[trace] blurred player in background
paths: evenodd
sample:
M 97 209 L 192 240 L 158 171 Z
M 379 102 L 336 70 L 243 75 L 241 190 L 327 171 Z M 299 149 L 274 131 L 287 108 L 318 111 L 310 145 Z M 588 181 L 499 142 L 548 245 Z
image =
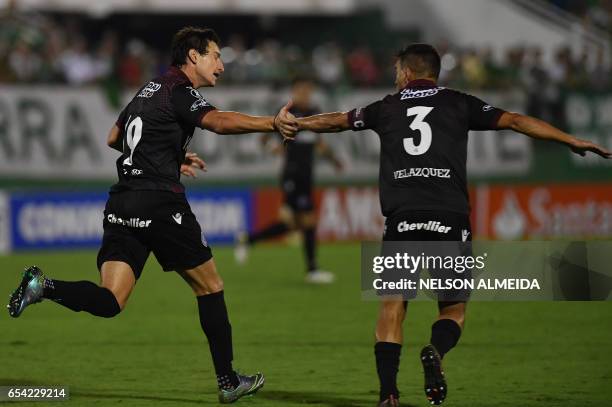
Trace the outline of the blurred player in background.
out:
M 219 39 L 213 30 L 188 27 L 177 32 L 172 41 L 172 65 L 166 73 L 143 86 L 122 112 L 109 134 L 108 145 L 122 153 L 116 163 L 119 181 L 112 186 L 104 213 L 104 235 L 97 262 L 101 279 L 100 286 L 88 281 L 63 281 L 47 278 L 36 265 L 26 269 L 19 287 L 12 293 L 8 306 L 10 315 L 17 318 L 28 305 L 49 299 L 76 312 L 85 311 L 93 315 L 107 318 L 116 316 L 123 310 L 150 253 L 154 254 L 164 271 L 176 271 L 189 285 L 197 296 L 200 324 L 208 340 L 217 379 L 220 403 L 231 403 L 246 395 L 255 393 L 265 382 L 261 372 L 251 376 L 237 374 L 232 367 L 233 354 L 232 335 L 224 297 L 223 282 L 216 269 L 211 250 L 203 239 L 201 229 L 186 199 L 179 174 L 195 175 L 193 166 L 203 169 L 204 163 L 186 150 L 196 126 L 221 134 L 280 131 L 283 136 L 292 137 L 298 127 L 293 119 L 288 120 L 287 105 L 274 117 L 256 117 L 234 112 L 219 111 L 205 100 L 197 89 L 201 87 L 213 87 L 224 69 L 219 50 Z
M 466 175 L 468 130 L 495 130 L 510 129 L 536 139 L 552 141 L 566 145 L 574 152 L 581 155 L 592 152 L 606 158 L 610 158 L 610 152 L 591 142 L 578 139 L 538 119 L 492 107 L 478 98 L 436 85 L 440 70 L 440 56 L 432 46 L 425 44 L 413 44 L 399 52 L 395 66 L 397 92 L 365 107 L 342 113 L 329 113 L 298 119 L 300 129 L 318 132 L 373 129 L 379 136 L 381 144 L 379 184 L 382 211 L 386 219 L 383 241 L 452 241 L 463 242 L 471 240 L 470 209 Z M 439 315 L 432 327 L 430 343 L 421 350 L 421 361 L 424 371 L 426 396 L 431 404 L 440 405 L 446 397 L 447 387 L 441 364 L 442 357 L 457 344 L 464 325 L 466 301 L 438 301 Z M 402 327 L 406 312 L 407 302 L 400 299 L 387 297 L 382 300 L 376 328 L 375 356 L 380 384 L 380 406 L 399 406 L 399 393 L 396 381 L 403 338 Z M 415 226 L 427 224 L 430 220 L 446 227 L 427 230 Z
M 276 144 L 271 147 L 271 153 L 284 155 L 281 177 L 281 185 L 284 195 L 284 202 L 277 221 L 261 230 L 250 234 L 243 232 L 237 235 L 237 244 L 235 248 L 235 258 L 238 263 L 243 264 L 247 261 L 249 247 L 258 242 L 276 238 L 294 230 L 301 230 L 306 264 L 306 282 L 317 284 L 324 284 L 333 282 L 334 276 L 331 272 L 320 270 L 316 258 L 316 228 L 317 218 L 314 205 L 313 185 L 314 181 L 313 170 L 315 159 L 315 153 L 319 153 L 322 157 L 331 162 L 337 171 L 342 171 L 342 164 L 329 146 L 317 133 L 306 131 L 298 134 L 293 141 L 282 145 Z M 312 96 L 315 89 L 315 84 L 312 79 L 305 77 L 296 77 L 292 83 L 291 92 L 291 99 L 293 104 L 290 111 L 295 117 L 309 116 L 320 113 L 320 109 L 313 103 Z M 265 147 L 271 144 L 270 135 L 265 135 L 262 140 Z

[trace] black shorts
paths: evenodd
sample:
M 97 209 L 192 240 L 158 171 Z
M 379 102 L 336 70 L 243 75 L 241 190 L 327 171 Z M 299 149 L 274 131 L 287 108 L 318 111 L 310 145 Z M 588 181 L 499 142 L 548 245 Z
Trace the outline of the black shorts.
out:
M 429 256 L 454 257 L 459 256 L 463 257 L 472 256 L 472 236 L 469 215 L 446 211 L 422 210 L 401 212 L 386 219 L 383 240 L 383 256 L 393 256 L 401 250 L 409 250 L 416 255 L 421 254 Z M 442 306 L 467 301 L 470 295 L 470 291 L 466 289 L 436 291 L 438 303 Z M 472 279 L 472 274 L 470 268 L 456 272 L 432 268 L 428 270 L 429 276 L 435 279 Z M 416 295 L 416 290 L 403 292 L 404 299 L 413 299 Z M 416 280 L 420 278 L 420 271 L 409 278 Z M 402 244 L 389 242 L 417 242 L 413 245 L 408 243 Z M 388 294 L 381 291 L 380 295 Z
M 312 179 L 304 177 L 283 176 L 281 186 L 284 193 L 284 203 L 296 212 L 305 212 L 314 210 L 313 193 L 313 184 Z
M 164 271 L 185 270 L 193 268 L 211 259 L 213 253 L 203 238 L 201 229 L 184 195 L 167 191 L 125 191 L 110 194 L 104 212 L 103 227 L 104 231 L 102 245 L 98 253 L 97 263 L 99 270 L 105 261 L 121 261 L 130 265 L 137 279 L 139 278 L 150 252 L 154 254 Z

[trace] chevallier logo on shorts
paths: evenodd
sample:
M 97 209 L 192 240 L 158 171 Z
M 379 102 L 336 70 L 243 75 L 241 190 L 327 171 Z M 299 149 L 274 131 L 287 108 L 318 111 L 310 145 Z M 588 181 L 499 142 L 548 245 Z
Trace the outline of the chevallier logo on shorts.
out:
M 441 233 L 447 234 L 451 230 L 451 226 L 443 226 L 440 222 L 436 221 L 430 221 L 426 223 L 409 223 L 404 221 L 399 223 L 397 228 L 398 232 L 402 232 L 418 230 L 422 230 Z
M 152 220 L 140 220 L 140 218 L 135 218 L 123 219 L 111 213 L 112 214 L 107 215 L 107 219 L 109 223 L 118 224 L 129 227 L 136 228 L 147 228 L 151 224 Z

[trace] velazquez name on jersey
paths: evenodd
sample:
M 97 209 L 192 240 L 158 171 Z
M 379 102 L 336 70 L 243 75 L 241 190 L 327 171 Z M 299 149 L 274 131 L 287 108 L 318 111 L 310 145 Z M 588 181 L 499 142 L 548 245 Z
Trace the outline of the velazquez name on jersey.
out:
M 394 178 L 397 179 L 407 178 L 414 177 L 422 177 L 427 178 L 431 177 L 444 178 L 451 178 L 450 169 L 436 168 L 408 168 L 410 169 L 405 169 L 394 171 Z

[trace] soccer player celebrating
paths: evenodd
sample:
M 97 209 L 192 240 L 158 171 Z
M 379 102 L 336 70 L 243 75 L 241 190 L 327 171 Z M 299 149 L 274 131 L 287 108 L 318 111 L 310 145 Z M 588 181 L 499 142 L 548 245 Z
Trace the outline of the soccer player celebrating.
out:
M 203 162 L 186 150 L 196 126 L 221 134 L 280 131 L 284 137 L 293 137 L 298 126 L 288 114 L 286 105 L 275 117 L 257 117 L 229 111 L 219 111 L 203 98 L 197 88 L 214 86 L 224 69 L 219 50 L 219 38 L 212 29 L 186 27 L 175 34 L 172 43 L 172 65 L 167 72 L 144 85 L 121 113 L 108 135 L 108 145 L 122 153 L 116 163 L 119 181 L 112 186 L 104 213 L 102 243 L 97 259 L 101 280 L 100 286 L 88 281 L 63 281 L 47 278 L 37 266 L 27 268 L 20 284 L 10 297 L 8 307 L 11 317 L 18 317 L 28 305 L 49 299 L 74 311 L 85 311 L 99 317 L 114 317 L 123 310 L 150 253 L 154 254 L 164 271 L 175 271 L 189 284 L 196 296 L 201 327 L 207 337 L 217 378 L 220 403 L 231 403 L 246 395 L 255 393 L 265 382 L 261 372 L 250 376 L 237 374 L 233 369 L 232 333 L 224 298 L 223 282 L 217 271 L 211 250 L 203 239 L 200 227 L 185 197 L 185 189 L 179 180 L 180 174 L 193 175 L 193 165 L 203 169 Z
M 471 241 L 469 217 L 470 210 L 466 176 L 467 142 L 469 130 L 493 130 L 510 129 L 534 138 L 562 143 L 581 156 L 591 152 L 610 159 L 610 152 L 591 142 L 576 138 L 538 119 L 492 107 L 476 97 L 436 85 L 440 69 L 440 56 L 432 46 L 424 44 L 413 44 L 400 51 L 395 64 L 397 92 L 367 106 L 347 112 L 328 113 L 298 119 L 299 128 L 320 133 L 372 129 L 379 135 L 381 144 L 379 183 L 382 212 L 387 219 L 383 241 Z M 421 358 L 425 379 L 425 393 L 431 404 L 440 405 L 448 393 L 440 360 L 458 343 L 464 325 L 466 305 L 465 301 L 438 301 L 439 316 L 432 326 L 430 343 L 421 350 Z M 404 301 L 387 297 L 382 300 L 376 328 L 375 356 L 380 385 L 380 406 L 399 406 L 399 395 L 396 380 L 403 337 L 402 326 L 408 304 Z M 448 227 L 433 230 L 420 230 L 397 226 L 435 221 Z
M 284 150 L 281 145 L 273 147 L 272 152 L 279 153 L 284 152 L 284 160 L 281 178 L 281 187 L 284 193 L 284 202 L 279 214 L 279 220 L 263 229 L 251 234 L 244 232 L 238 234 L 235 252 L 235 257 L 238 263 L 244 263 L 247 259 L 249 246 L 261 241 L 274 238 L 285 234 L 290 231 L 299 229 L 302 234 L 307 267 L 305 282 L 316 284 L 324 284 L 333 282 L 334 276 L 331 272 L 319 270 L 316 259 L 316 215 L 314 210 L 313 187 L 313 170 L 315 149 L 323 157 L 331 162 L 338 171 L 342 169 L 342 164 L 335 155 L 327 143 L 314 132 L 306 131 L 298 134 L 292 142 L 286 144 Z M 321 112 L 313 103 L 312 96 L 314 89 L 313 81 L 305 77 L 298 77 L 293 80 L 291 93 L 292 107 L 289 112 L 296 117 L 310 116 Z M 266 135 L 263 140 L 264 145 L 268 145 L 270 136 Z

